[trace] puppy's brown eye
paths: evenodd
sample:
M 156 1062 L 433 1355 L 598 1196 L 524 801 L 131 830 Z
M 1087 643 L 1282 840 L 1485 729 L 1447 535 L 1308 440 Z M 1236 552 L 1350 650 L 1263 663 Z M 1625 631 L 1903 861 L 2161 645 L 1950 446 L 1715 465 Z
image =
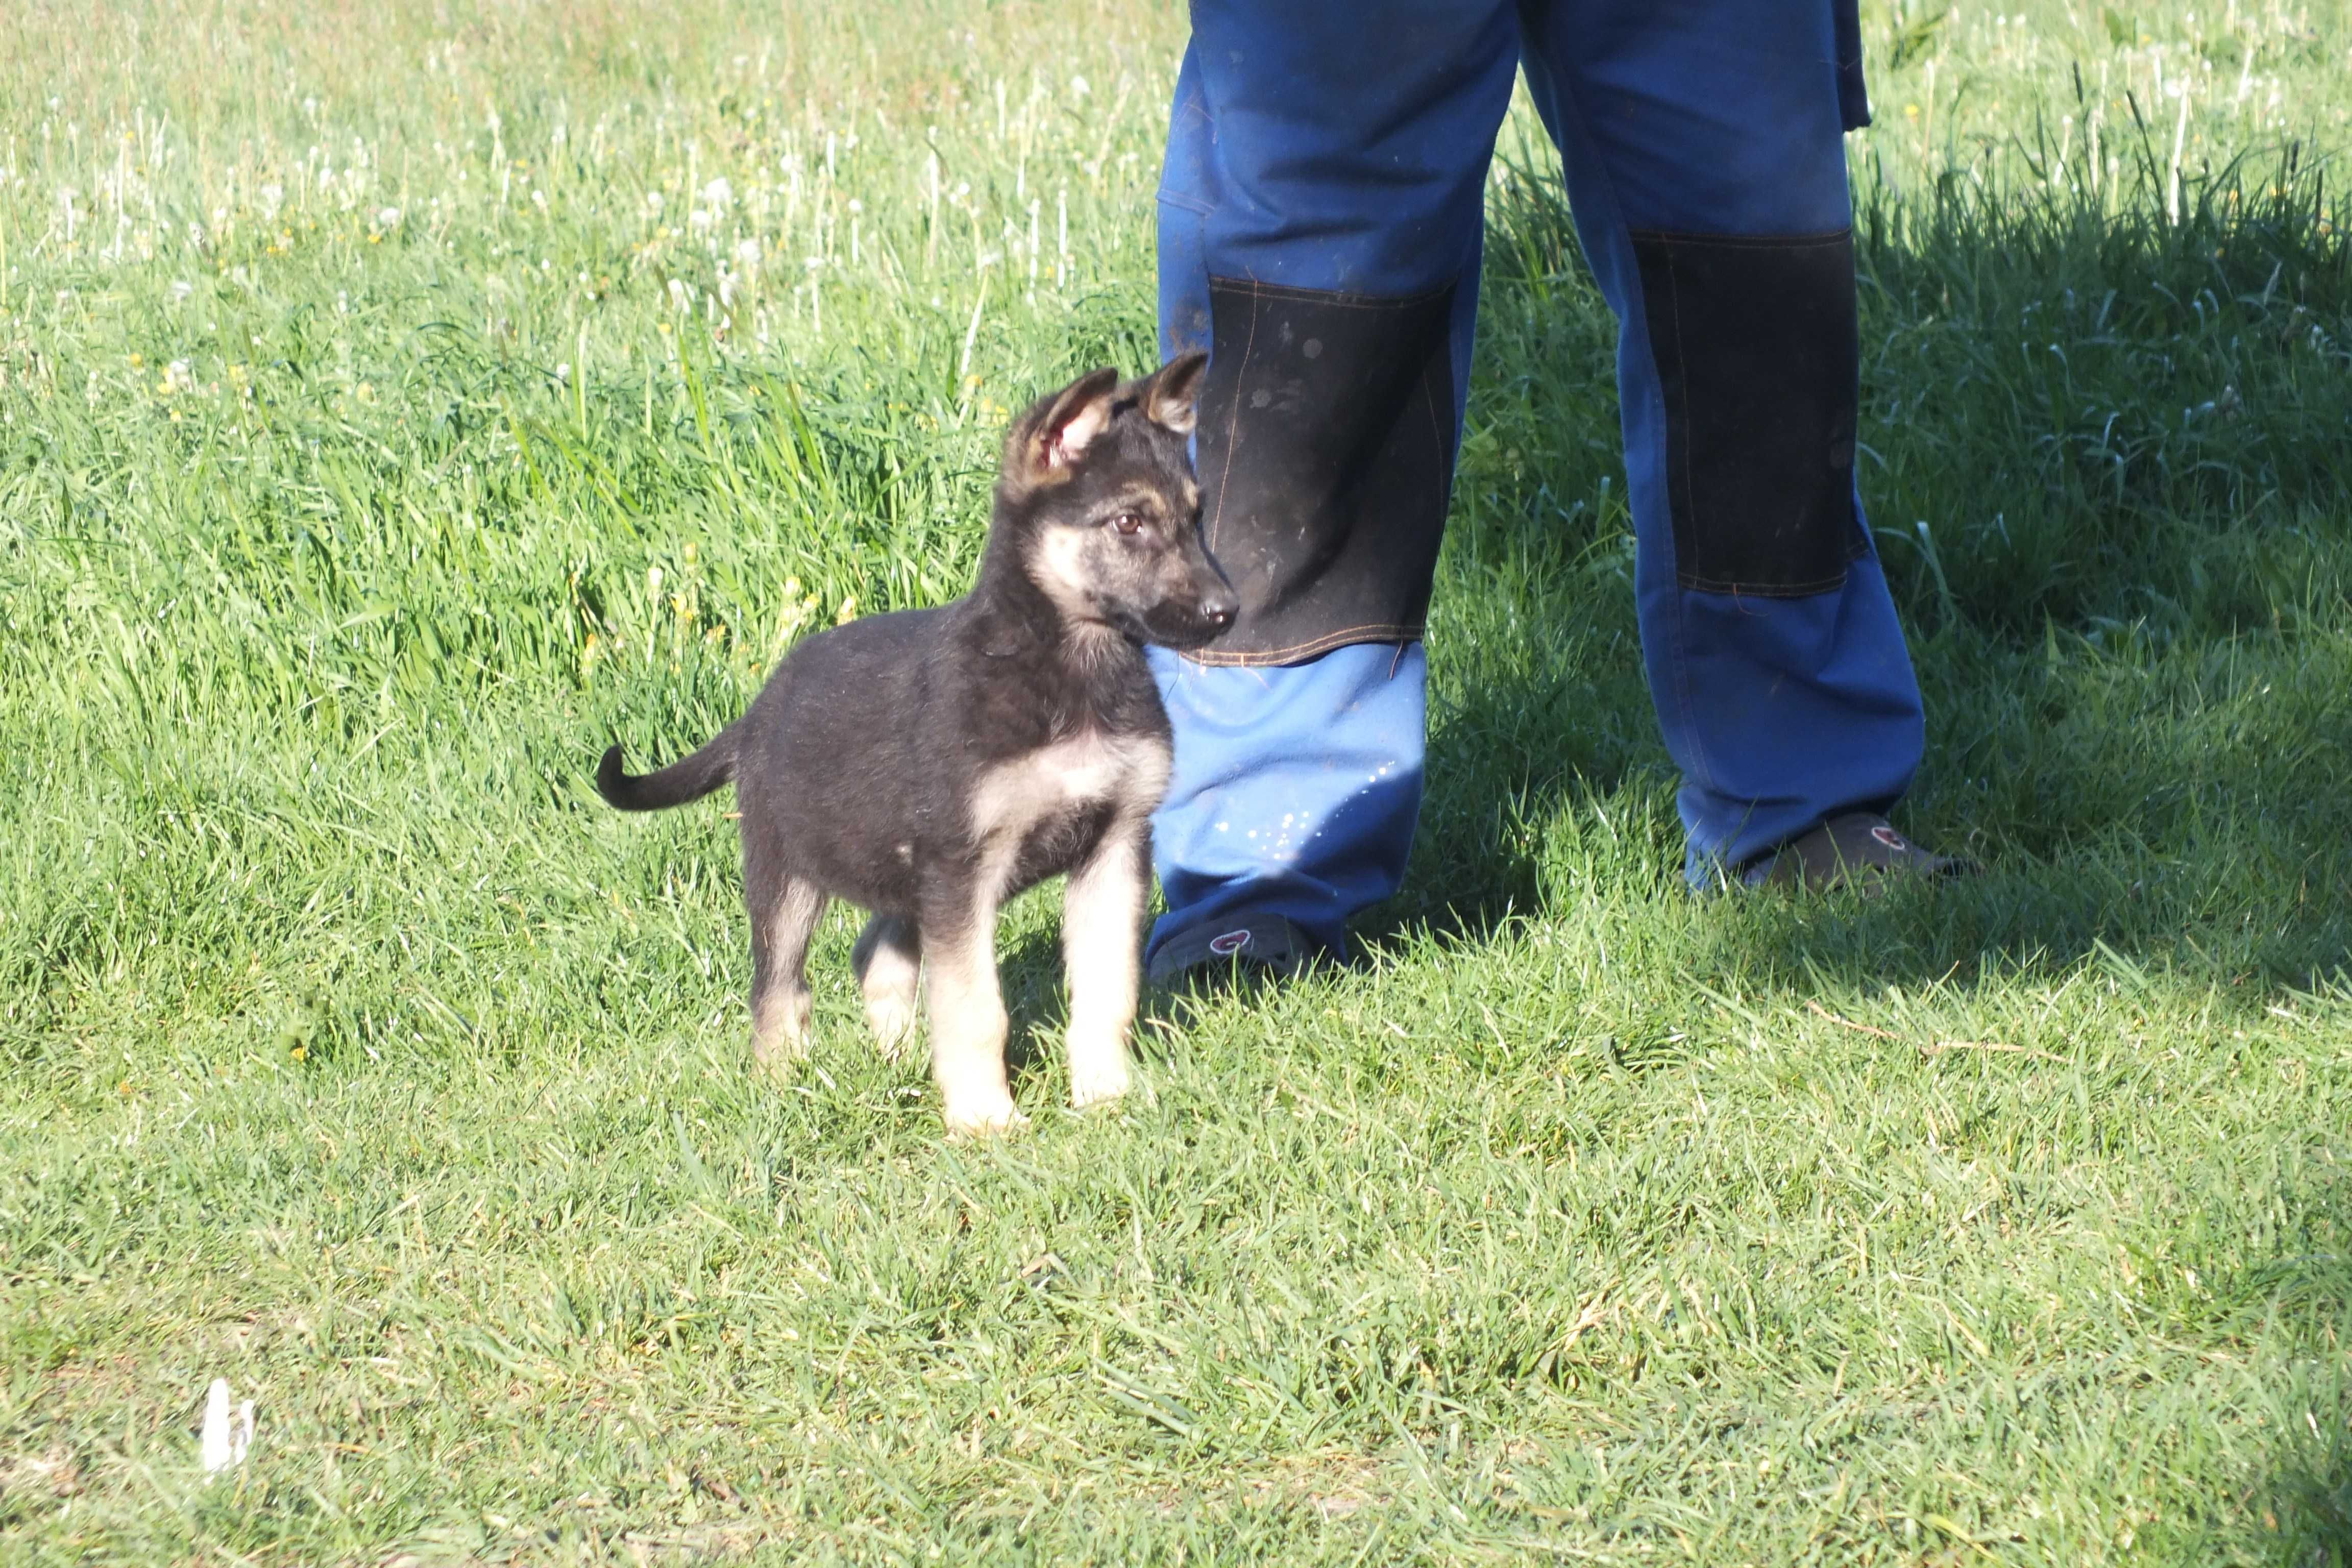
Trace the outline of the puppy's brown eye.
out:
M 1123 513 L 1111 518 L 1109 526 L 1121 536 L 1132 536 L 1142 531 L 1145 522 L 1138 514 Z

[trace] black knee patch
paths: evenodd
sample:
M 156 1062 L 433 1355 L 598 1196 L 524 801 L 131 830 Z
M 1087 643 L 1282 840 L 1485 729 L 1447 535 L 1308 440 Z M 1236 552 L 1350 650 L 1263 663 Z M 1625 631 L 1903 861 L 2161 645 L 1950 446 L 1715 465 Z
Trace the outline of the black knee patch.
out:
M 1237 591 L 1241 608 L 1233 630 L 1191 658 L 1204 663 L 1268 665 L 1296 662 L 1349 643 L 1409 641 L 1421 637 L 1451 487 L 1454 429 L 1450 330 L 1454 289 L 1402 298 L 1299 289 L 1240 279 L 1211 279 L 1213 354 L 1200 400 L 1196 442 L 1206 544 Z
M 1795 598 L 1836 589 L 1865 546 L 1853 497 L 1858 396 L 1858 352 L 1852 233 L 1783 237 L 1695 236 L 1636 231 L 1632 237 L 1643 287 L 1645 320 L 1664 396 L 1666 430 L 1666 478 L 1679 581 L 1687 588 L 1717 593 Z

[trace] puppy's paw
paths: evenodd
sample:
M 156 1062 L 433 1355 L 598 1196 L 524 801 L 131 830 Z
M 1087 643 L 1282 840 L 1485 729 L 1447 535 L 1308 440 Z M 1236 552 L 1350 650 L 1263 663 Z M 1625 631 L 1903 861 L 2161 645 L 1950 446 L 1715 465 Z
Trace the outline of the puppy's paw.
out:
M 806 1058 L 812 1028 L 813 1000 L 805 986 L 795 989 L 780 986 L 753 1001 L 753 1057 L 772 1075 L 782 1076 Z
M 895 1062 L 903 1058 L 915 1033 L 919 1012 L 912 1000 L 894 996 L 881 999 L 867 998 L 865 1016 L 885 1058 Z
M 949 1102 L 942 1108 L 946 1128 L 950 1137 L 982 1138 L 1013 1132 L 1030 1124 L 1008 1096 L 984 1098 L 976 1096 Z
M 1123 1058 L 1107 1062 L 1073 1067 L 1070 1100 L 1073 1110 L 1079 1110 L 1119 1100 L 1129 1092 L 1131 1083 L 1129 1070 Z
M 756 1033 L 753 1041 L 753 1057 L 758 1066 L 769 1075 L 780 1078 L 790 1077 L 798 1066 L 806 1060 L 809 1053 L 806 1035 L 776 1030 Z

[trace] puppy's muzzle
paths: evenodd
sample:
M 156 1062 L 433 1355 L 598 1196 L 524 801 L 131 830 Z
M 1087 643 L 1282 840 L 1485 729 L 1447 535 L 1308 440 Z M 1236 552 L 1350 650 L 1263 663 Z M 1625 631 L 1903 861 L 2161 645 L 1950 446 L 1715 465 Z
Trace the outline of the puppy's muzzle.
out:
M 1180 601 L 1163 604 L 1145 621 L 1146 641 L 1181 651 L 1205 646 L 1231 628 L 1238 614 L 1238 599 L 1230 588 L 1220 586 L 1187 605 Z

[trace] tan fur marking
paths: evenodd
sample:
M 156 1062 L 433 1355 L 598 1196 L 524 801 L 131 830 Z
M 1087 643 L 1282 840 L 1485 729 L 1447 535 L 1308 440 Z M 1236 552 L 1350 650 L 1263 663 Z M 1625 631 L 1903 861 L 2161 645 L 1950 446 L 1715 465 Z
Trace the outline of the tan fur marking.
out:
M 920 962 L 918 942 L 908 924 L 897 917 L 877 914 L 868 921 L 853 951 L 853 966 L 859 981 L 867 1021 L 886 1058 L 898 1060 L 913 1032 L 919 1013 Z
M 1074 809 L 1109 802 L 1117 816 L 1093 859 L 1073 873 L 1066 896 L 1064 939 L 1072 1003 L 1068 1036 L 1073 1105 L 1083 1106 L 1118 1097 L 1128 1089 L 1127 1037 L 1134 1012 L 1141 919 L 1148 876 L 1143 847 L 1149 817 L 1164 794 L 1172 759 L 1167 746 L 1154 738 L 1087 733 L 1064 740 L 992 768 L 982 778 L 973 796 L 971 829 L 982 853 L 982 903 L 974 925 L 992 934 L 996 907 L 1013 873 L 1022 842 L 1040 826 Z M 935 1069 L 946 1101 L 980 1108 L 964 1113 L 968 1120 L 992 1117 L 997 1105 L 986 1074 L 1003 1081 L 1003 1014 L 991 936 L 948 971 L 937 953 L 926 951 Z
M 1081 1110 L 1124 1096 L 1131 1083 L 1127 1045 L 1135 1012 L 1139 976 L 1140 929 L 1148 888 L 1144 825 L 1149 816 L 1122 819 L 1089 862 L 1072 872 L 1065 894 L 1063 942 L 1070 1001 L 1066 1041 L 1072 1108 Z
M 1114 738 L 1087 732 L 990 768 L 982 776 L 973 796 L 971 824 L 975 838 L 988 850 L 1003 849 L 1001 875 L 1009 875 L 1020 844 L 1029 833 L 1051 817 L 1077 807 L 1106 802 L 1118 803 L 1121 816 L 1149 816 L 1164 792 L 1172 759 L 1165 744 L 1141 737 Z
M 950 937 L 926 932 L 925 989 L 930 1020 L 932 1071 L 941 1094 L 943 1118 L 950 1133 L 975 1137 L 1009 1130 L 1024 1122 L 1010 1096 L 1004 1058 L 1008 1022 L 1000 993 L 993 947 L 996 900 L 984 896 L 967 931 Z
M 1082 559 L 1087 539 L 1079 530 L 1050 526 L 1033 548 L 1032 558 L 1035 581 L 1065 617 L 1074 622 L 1090 621 L 1097 616 L 1087 592 L 1091 578 Z
M 765 989 L 753 999 L 755 1058 L 771 1068 L 805 1057 L 812 1011 L 812 995 L 804 974 L 804 956 L 812 934 L 828 900 L 813 883 L 794 880 L 784 886 L 770 921 L 768 935 L 772 965 Z

